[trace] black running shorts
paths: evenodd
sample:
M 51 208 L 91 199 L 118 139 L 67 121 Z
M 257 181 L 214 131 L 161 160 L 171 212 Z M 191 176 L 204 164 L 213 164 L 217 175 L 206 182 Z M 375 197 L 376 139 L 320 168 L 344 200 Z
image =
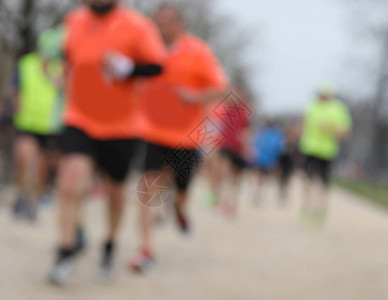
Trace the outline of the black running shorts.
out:
M 197 154 L 196 150 L 183 149 L 177 148 L 176 149 L 157 145 L 151 143 L 147 143 L 146 157 L 145 161 L 144 170 L 145 172 L 156 171 L 160 171 L 165 168 L 169 168 L 173 171 L 175 183 L 178 189 L 178 190 L 185 191 L 188 187 L 191 179 L 194 173 L 198 167 L 200 160 Z
M 330 173 L 331 161 L 308 155 L 306 155 L 305 158 L 305 170 L 307 177 L 311 179 L 318 178 L 321 180 L 324 185 L 329 185 L 330 181 Z
M 66 155 L 78 153 L 87 155 L 92 157 L 96 164 L 101 170 L 109 175 L 111 179 L 117 182 L 123 182 L 127 175 L 130 163 L 135 152 L 136 141 L 131 139 L 99 140 L 91 138 L 85 133 L 83 131 L 73 127 L 66 127 L 61 142 L 63 156 Z
M 58 152 L 60 149 L 60 145 L 59 147 L 60 141 L 60 136 L 59 134 L 55 135 L 48 135 L 38 134 L 26 131 L 22 131 L 18 130 L 16 134 L 20 137 L 24 137 L 25 136 L 33 138 L 39 146 L 40 150 L 50 152 Z

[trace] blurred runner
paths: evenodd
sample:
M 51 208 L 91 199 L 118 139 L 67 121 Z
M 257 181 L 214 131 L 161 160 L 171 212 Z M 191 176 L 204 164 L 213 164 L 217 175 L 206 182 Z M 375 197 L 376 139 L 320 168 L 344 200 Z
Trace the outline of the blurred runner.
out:
M 213 143 L 208 150 L 212 152 L 211 155 L 204 157 L 200 171 L 199 177 L 207 183 L 208 189 L 204 194 L 203 199 L 206 206 L 211 208 L 216 207 L 217 202 L 217 198 L 219 194 L 219 190 L 222 179 L 222 173 L 220 169 L 220 148 L 221 144 L 215 146 Z M 208 105 L 206 114 L 207 118 L 208 126 L 208 131 L 213 131 L 215 136 L 214 139 L 217 140 L 223 140 L 223 132 L 219 129 L 223 128 L 223 123 L 221 118 L 217 115 L 217 111 L 220 106 L 220 101 L 215 101 Z
M 168 50 L 168 57 L 165 67 L 165 73 L 160 77 L 148 82 L 144 88 L 141 99 L 142 115 L 140 127 L 142 129 L 141 136 L 148 143 L 147 156 L 145 162 L 145 178 L 148 185 L 141 188 L 146 193 L 139 199 L 142 203 L 140 207 L 140 223 L 141 245 L 139 251 L 130 260 L 130 267 L 138 271 L 144 271 L 151 265 L 154 255 L 154 246 L 151 238 L 153 214 L 152 206 L 158 206 L 151 200 L 163 190 L 171 190 L 172 186 L 165 186 L 166 182 L 173 182 L 177 189 L 174 205 L 177 222 L 182 232 L 187 232 L 191 229 L 186 213 L 187 190 L 193 173 L 198 166 L 199 160 L 196 152 L 203 141 L 203 124 L 207 102 L 218 98 L 226 88 L 227 81 L 223 71 L 211 49 L 207 46 L 205 42 L 185 31 L 185 22 L 182 15 L 174 5 L 162 5 L 155 14 L 155 20 Z M 161 199 L 160 206 L 169 199 Z
M 46 30 L 39 38 L 37 52 L 27 54 L 20 58 L 13 84 L 17 110 L 14 119 L 14 124 L 18 134 L 15 142 L 14 153 L 16 167 L 17 193 L 17 198 L 13 206 L 14 216 L 26 218 L 31 221 L 36 220 L 37 206 L 39 198 L 44 198 L 48 183 L 50 158 L 59 151 L 59 134 L 62 128 L 61 117 L 63 98 L 62 88 L 63 70 L 60 47 L 63 33 L 62 27 Z
M 255 154 L 254 165 L 263 173 L 269 173 L 275 169 L 278 165 L 280 157 L 284 149 L 284 135 L 282 131 L 276 124 L 274 120 L 268 119 L 265 122 L 265 123 L 263 128 L 257 132 L 254 138 L 254 150 Z
M 270 176 L 272 176 L 279 166 L 280 158 L 284 150 L 285 146 L 284 134 L 273 119 L 267 119 L 265 123 L 263 128 L 257 132 L 254 138 L 253 145 L 254 149 L 253 166 L 256 170 L 256 175 L 258 180 L 258 184 L 260 188 L 264 188 Z
M 305 156 L 305 170 L 308 181 L 306 185 L 303 197 L 303 210 L 304 216 L 315 222 L 321 223 L 326 215 L 328 206 L 328 194 L 330 179 L 330 170 L 332 163 L 339 153 L 339 142 L 350 134 L 352 123 L 350 114 L 345 104 L 336 98 L 333 88 L 329 86 L 325 86 L 318 91 L 318 98 L 311 103 L 306 110 L 302 134 L 300 142 L 300 150 Z M 321 182 L 318 186 L 315 183 L 315 178 Z
M 81 204 L 91 185 L 94 166 L 98 166 L 106 176 L 106 190 L 109 198 L 108 225 L 100 267 L 101 279 L 109 278 L 112 272 L 117 233 L 119 228 L 124 207 L 124 184 L 134 149 L 135 125 L 133 121 L 136 114 L 135 99 L 137 76 L 157 76 L 162 72 L 161 64 L 165 54 L 161 39 L 151 21 L 135 11 L 122 7 L 117 0 L 86 0 L 83 6 L 70 13 L 66 19 L 66 37 L 64 45 L 64 53 L 67 64 L 67 105 L 65 111 L 65 129 L 62 148 L 64 153 L 59 166 L 58 184 L 60 236 L 60 245 L 56 262 L 49 277 L 54 284 L 65 284 L 71 276 L 77 249 L 75 234 L 80 215 Z
M 219 171 L 221 175 L 221 179 L 217 203 L 223 212 L 225 212 L 229 217 L 236 217 L 238 210 L 241 182 L 243 172 L 248 165 L 248 145 L 252 135 L 250 123 L 250 116 L 252 112 L 250 106 L 242 89 L 238 88 L 236 93 L 227 98 L 223 105 L 217 109 L 219 115 L 223 122 L 222 131 L 223 142 L 220 147 Z
M 285 139 L 284 148 L 279 160 L 279 172 L 280 170 L 279 181 L 280 191 L 279 200 L 284 204 L 288 197 L 288 193 L 291 177 L 295 167 L 298 150 L 298 143 L 299 137 L 297 125 L 290 124 L 285 126 L 283 130 Z

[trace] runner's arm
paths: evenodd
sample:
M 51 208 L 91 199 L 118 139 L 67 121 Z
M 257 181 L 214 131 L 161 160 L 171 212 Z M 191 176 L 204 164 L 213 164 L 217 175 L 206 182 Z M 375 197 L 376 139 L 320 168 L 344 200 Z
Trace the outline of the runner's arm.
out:
M 184 101 L 190 103 L 208 103 L 218 99 L 224 98 L 226 93 L 229 88 L 229 81 L 220 63 L 210 47 L 204 44 L 198 48 L 196 70 L 196 76 L 198 81 L 202 87 L 201 89 L 178 88 L 178 92 L 183 100 Z
M 104 56 L 102 68 L 107 76 L 112 79 L 122 81 L 136 77 L 149 77 L 159 75 L 162 73 L 162 66 L 156 63 L 140 64 L 136 64 L 134 60 L 120 53 L 116 52 L 109 52 Z
M 197 104 L 198 103 L 208 103 L 213 101 L 224 97 L 226 92 L 228 88 L 220 89 L 214 88 L 210 88 L 199 90 L 195 90 L 188 88 L 182 87 L 178 87 L 177 91 L 179 95 L 182 99 L 184 101 L 187 103 Z
M 155 64 L 143 64 L 141 65 L 135 65 L 134 69 L 131 75 L 129 75 L 129 78 L 136 77 L 148 77 L 160 75 L 163 71 L 163 67 L 161 65 Z

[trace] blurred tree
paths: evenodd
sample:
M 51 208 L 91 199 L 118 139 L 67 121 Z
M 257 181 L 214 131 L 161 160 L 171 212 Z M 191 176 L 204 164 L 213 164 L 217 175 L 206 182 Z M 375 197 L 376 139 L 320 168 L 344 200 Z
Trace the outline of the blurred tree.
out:
M 60 22 L 65 14 L 72 8 L 80 3 L 80 0 L 0 0 L 0 99 L 4 95 L 14 68 L 14 64 L 20 56 L 34 49 L 37 37 L 42 30 Z M 252 37 L 258 34 L 251 35 L 235 24 L 229 16 L 217 13 L 214 0 L 198 0 L 194 1 L 184 0 L 171 1 L 177 3 L 182 7 L 183 14 L 187 17 L 189 30 L 207 41 L 215 51 L 224 65 L 232 81 L 245 89 L 248 96 L 252 96 L 249 78 L 252 71 L 244 59 L 245 51 L 249 48 Z M 151 14 L 164 0 L 121 0 L 147 14 Z M 4 139 L 0 138 L 3 145 L 12 145 L 9 138 Z M 6 161 L 12 161 L 9 153 L 4 156 Z
M 355 111 L 359 112 L 361 107 L 363 114 L 357 114 L 358 121 L 362 123 L 364 130 L 362 129 L 364 141 L 370 147 L 359 147 L 364 149 L 364 163 L 369 175 L 376 178 L 380 176 L 382 170 L 386 168 L 387 136 L 385 132 L 388 107 L 388 0 L 346 0 L 344 1 L 351 9 L 351 29 L 355 38 L 356 50 L 368 54 L 367 65 L 363 65 L 362 71 L 365 79 L 364 83 L 370 85 L 370 95 L 367 97 L 371 100 L 369 105 L 363 104 L 358 104 L 359 108 L 354 107 Z M 353 89 L 359 92 L 359 87 L 353 85 Z M 354 134 L 361 137 L 361 132 L 355 132 Z
M 23 54 L 33 50 L 37 36 L 43 29 L 58 23 L 66 12 L 80 2 L 72 0 L 0 0 L 0 60 L 8 61 L 9 66 L 0 66 L 6 70 L 0 70 L 0 95 L 4 89 L 9 74 L 10 64 Z M 250 93 L 249 78 L 252 71 L 244 59 L 245 53 L 253 37 L 245 30 L 240 29 L 229 16 L 216 13 L 215 0 L 199 0 L 193 1 L 177 0 L 168 2 L 178 4 L 181 8 L 188 21 L 189 30 L 208 42 L 220 58 L 232 80 L 244 88 Z M 151 14 L 160 3 L 166 3 L 162 0 L 125 0 L 127 4 L 147 14 Z
M 34 49 L 37 36 L 42 30 L 60 22 L 66 12 L 76 5 L 78 1 L 68 0 L 0 0 L 0 60 L 5 63 L 0 66 L 0 95 L 4 93 L 13 64 L 20 56 Z

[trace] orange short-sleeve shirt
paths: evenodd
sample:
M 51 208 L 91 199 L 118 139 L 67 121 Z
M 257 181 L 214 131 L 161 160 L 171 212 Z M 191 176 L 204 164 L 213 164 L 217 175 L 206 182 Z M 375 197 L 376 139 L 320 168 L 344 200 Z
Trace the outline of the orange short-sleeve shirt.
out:
M 65 125 L 73 126 L 82 130 L 92 137 L 98 139 L 112 139 L 131 138 L 135 136 L 135 130 L 134 117 L 136 113 L 136 85 L 139 79 L 131 79 L 120 82 L 114 82 L 106 79 L 102 71 L 102 60 L 107 51 L 117 51 L 133 59 L 135 64 L 150 63 L 160 64 L 163 60 L 165 55 L 165 49 L 158 32 L 151 21 L 137 12 L 125 8 L 119 7 L 105 16 L 97 16 L 86 8 L 77 9 L 68 15 L 65 22 L 66 30 L 66 37 L 64 47 L 65 54 L 68 64 L 67 104 L 65 110 Z
M 174 147 L 178 145 L 188 149 L 198 148 L 198 144 L 188 136 L 205 118 L 205 104 L 192 104 L 186 103 L 178 96 L 177 88 L 182 87 L 198 90 L 213 88 L 223 90 L 227 84 L 227 78 L 215 55 L 205 42 L 190 34 L 183 34 L 172 47 L 168 49 L 168 54 L 164 64 L 164 71 L 162 75 L 146 82 L 142 87 L 140 99 L 139 137 L 149 142 L 168 147 Z

